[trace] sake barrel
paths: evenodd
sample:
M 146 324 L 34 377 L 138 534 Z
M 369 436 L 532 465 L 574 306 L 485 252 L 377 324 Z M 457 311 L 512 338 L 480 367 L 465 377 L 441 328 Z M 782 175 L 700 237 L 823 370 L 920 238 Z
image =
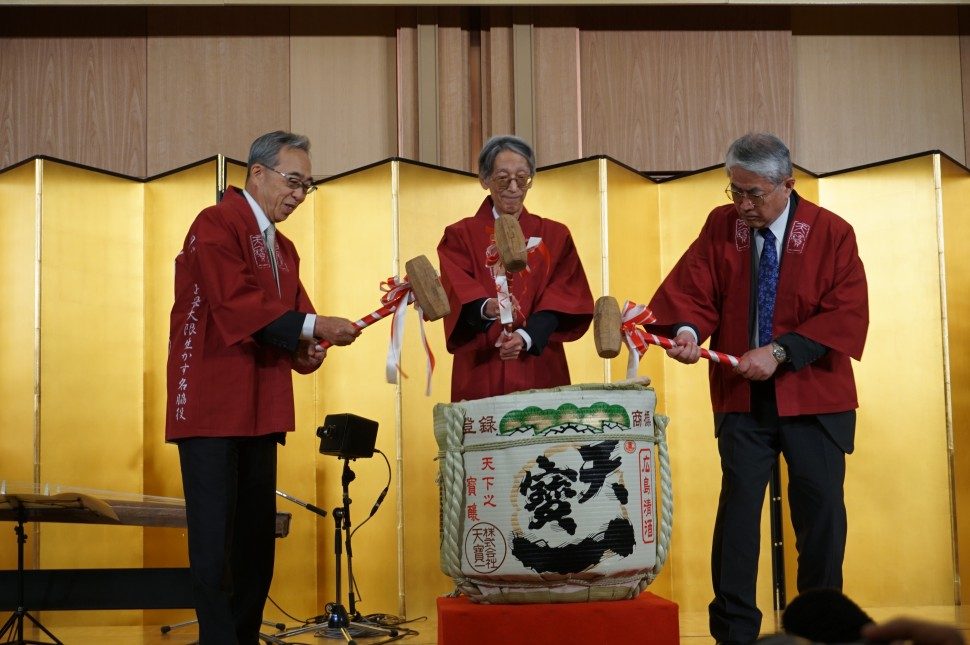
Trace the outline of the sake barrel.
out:
M 667 554 L 672 523 L 669 460 L 665 438 L 666 418 L 655 414 L 656 394 L 652 388 L 635 384 L 593 384 L 546 389 L 436 406 L 434 410 L 435 434 L 439 449 L 439 468 L 442 571 L 453 578 L 459 591 L 479 603 L 580 602 L 634 598 L 658 576 Z

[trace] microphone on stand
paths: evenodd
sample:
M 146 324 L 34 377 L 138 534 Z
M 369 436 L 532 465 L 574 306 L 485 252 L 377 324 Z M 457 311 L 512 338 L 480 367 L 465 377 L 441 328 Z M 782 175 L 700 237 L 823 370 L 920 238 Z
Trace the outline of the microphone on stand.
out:
M 327 512 L 323 509 L 312 504 L 294 497 L 280 490 L 275 490 L 276 494 L 281 497 L 299 505 L 323 517 L 327 516 Z

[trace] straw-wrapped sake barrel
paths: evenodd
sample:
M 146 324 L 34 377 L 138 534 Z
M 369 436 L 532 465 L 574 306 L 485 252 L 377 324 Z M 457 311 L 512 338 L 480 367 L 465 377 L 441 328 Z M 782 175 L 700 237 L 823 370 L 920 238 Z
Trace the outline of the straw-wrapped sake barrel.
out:
M 670 536 L 672 505 L 668 456 L 664 432 L 667 418 L 655 416 L 656 396 L 653 388 L 632 384 L 594 384 L 539 390 L 436 406 L 434 412 L 435 433 L 439 448 L 441 512 L 441 566 L 461 591 L 476 601 L 493 603 L 576 602 L 633 598 L 657 576 L 665 559 Z

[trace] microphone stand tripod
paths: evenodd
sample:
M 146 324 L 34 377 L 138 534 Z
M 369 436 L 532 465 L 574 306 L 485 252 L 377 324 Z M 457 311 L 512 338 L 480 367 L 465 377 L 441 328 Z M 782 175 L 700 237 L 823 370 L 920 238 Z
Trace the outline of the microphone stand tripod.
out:
M 274 637 L 283 639 L 307 632 L 322 630 L 325 623 L 326 628 L 337 629 L 349 645 L 357 645 L 350 633 L 351 628 L 364 631 L 367 636 L 375 635 L 398 636 L 398 630 L 357 621 L 361 619 L 360 613 L 356 610 L 352 566 L 352 557 L 350 509 L 349 485 L 356 477 L 349 465 L 349 458 L 342 457 L 344 463 L 342 475 L 342 506 L 337 507 L 331 512 L 334 519 L 335 584 L 336 601 L 326 604 L 326 614 L 314 617 L 308 625 L 275 634 Z M 342 541 L 346 544 L 349 612 L 341 602 L 341 592 Z

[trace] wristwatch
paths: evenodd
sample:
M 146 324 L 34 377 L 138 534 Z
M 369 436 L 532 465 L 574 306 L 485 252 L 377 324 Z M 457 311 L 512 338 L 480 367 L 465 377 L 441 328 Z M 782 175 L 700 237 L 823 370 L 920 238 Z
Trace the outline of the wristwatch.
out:
M 785 348 L 780 344 L 776 342 L 771 342 L 771 349 L 772 355 L 779 364 L 787 362 L 789 357 L 787 352 Z

